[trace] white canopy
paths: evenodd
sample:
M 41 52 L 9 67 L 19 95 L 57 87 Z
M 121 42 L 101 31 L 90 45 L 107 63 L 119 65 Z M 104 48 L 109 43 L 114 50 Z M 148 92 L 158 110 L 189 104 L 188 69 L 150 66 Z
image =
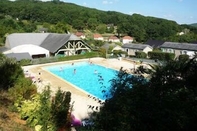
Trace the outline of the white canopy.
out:
M 20 45 L 15 47 L 11 49 L 13 53 L 26 53 L 26 52 L 30 54 L 32 57 L 32 55 L 36 55 L 45 54 L 47 58 L 48 56 L 49 58 L 49 51 L 39 46 L 30 44 L 26 44 L 28 45 Z

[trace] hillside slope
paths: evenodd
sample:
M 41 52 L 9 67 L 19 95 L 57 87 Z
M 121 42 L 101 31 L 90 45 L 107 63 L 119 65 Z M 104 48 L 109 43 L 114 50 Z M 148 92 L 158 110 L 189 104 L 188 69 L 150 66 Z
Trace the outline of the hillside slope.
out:
M 190 24 L 190 26 L 197 27 L 197 23 L 192 23 L 194 24 Z

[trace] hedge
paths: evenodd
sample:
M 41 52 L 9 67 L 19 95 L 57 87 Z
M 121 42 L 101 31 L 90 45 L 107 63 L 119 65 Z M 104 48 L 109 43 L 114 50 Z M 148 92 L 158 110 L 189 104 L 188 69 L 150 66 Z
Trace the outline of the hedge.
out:
M 160 60 L 165 61 L 173 60 L 175 58 L 175 54 L 173 53 L 160 52 L 156 52 L 152 51 L 154 52 L 148 52 L 148 55 L 150 59 Z
M 185 61 L 189 60 L 189 55 L 185 54 L 181 54 L 183 55 L 179 55 L 178 59 L 180 60 L 178 61 Z
M 135 52 L 136 59 L 137 58 L 147 58 L 147 54 L 145 52 L 139 51 L 137 52 Z

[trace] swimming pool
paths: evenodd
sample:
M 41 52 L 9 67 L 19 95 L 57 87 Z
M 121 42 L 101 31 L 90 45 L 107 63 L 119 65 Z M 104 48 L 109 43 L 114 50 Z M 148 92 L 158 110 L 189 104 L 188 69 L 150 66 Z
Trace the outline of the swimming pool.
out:
M 105 100 L 107 96 L 108 98 L 109 96 L 110 85 L 110 80 L 114 78 L 118 72 L 118 71 L 98 65 L 94 64 L 91 64 L 87 62 L 76 62 L 78 63 L 70 64 L 64 64 L 60 65 L 50 66 L 43 68 L 50 72 L 59 77 L 71 83 L 89 94 L 94 96 L 102 100 Z

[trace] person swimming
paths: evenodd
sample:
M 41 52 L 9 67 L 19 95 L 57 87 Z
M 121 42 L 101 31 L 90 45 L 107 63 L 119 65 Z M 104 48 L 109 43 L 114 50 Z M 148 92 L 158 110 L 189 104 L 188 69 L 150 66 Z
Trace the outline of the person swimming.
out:
M 64 71 L 62 67 L 60 67 L 60 72 Z
M 75 70 L 74 68 L 73 73 L 76 74 L 76 69 Z
M 94 74 L 97 74 L 99 72 L 96 70 L 94 70 Z

